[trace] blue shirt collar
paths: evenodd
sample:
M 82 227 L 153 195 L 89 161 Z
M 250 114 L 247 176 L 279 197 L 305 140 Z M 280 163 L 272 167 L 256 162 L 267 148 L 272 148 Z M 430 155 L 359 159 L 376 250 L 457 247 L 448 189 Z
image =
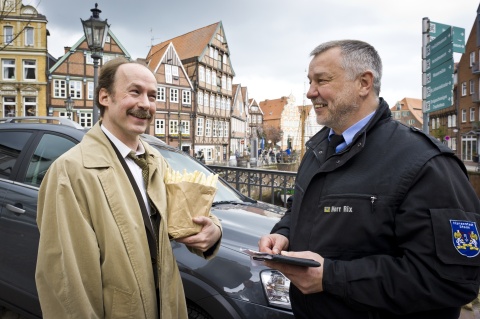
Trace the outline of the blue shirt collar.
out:
M 336 153 L 342 150 L 348 145 L 351 143 L 354 137 L 369 121 L 373 116 L 376 112 L 374 111 L 350 127 L 342 133 L 343 139 L 344 137 L 344 142 L 338 145 L 336 149 Z M 334 135 L 335 133 L 331 128 L 328 137 L 330 141 L 330 136 Z

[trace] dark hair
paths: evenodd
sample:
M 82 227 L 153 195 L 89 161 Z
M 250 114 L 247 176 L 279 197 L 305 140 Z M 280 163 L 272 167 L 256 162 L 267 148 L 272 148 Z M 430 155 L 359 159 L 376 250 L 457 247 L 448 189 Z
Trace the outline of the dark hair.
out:
M 99 97 L 99 93 L 101 89 L 105 89 L 109 95 L 115 95 L 115 76 L 118 69 L 121 65 L 129 63 L 137 63 L 133 61 L 130 61 L 123 57 L 119 57 L 109 61 L 101 67 L 101 71 L 99 77 L 97 86 L 95 90 L 95 101 L 100 111 L 100 116 L 103 116 L 105 111 L 105 107 L 100 104 Z
M 373 46 L 365 42 L 356 40 L 338 40 L 336 41 L 330 41 L 319 45 L 311 52 L 310 56 L 315 56 L 328 50 L 334 48 L 340 48 L 342 56 L 342 66 L 350 80 L 352 80 L 367 70 L 371 71 L 374 79 L 373 84 L 374 91 L 378 98 L 381 88 L 382 66 L 382 62 L 380 56 Z

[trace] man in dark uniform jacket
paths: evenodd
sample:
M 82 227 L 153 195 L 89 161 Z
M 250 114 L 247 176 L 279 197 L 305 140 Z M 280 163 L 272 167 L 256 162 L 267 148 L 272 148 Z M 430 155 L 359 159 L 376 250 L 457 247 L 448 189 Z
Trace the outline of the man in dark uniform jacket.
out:
M 306 143 L 307 150 L 298 171 L 292 205 L 270 234 L 262 237 L 259 242 L 259 251 L 313 259 L 321 263 L 321 267 L 302 267 L 270 262 L 268 266 L 279 270 L 291 280 L 290 293 L 293 312 L 297 318 L 458 318 L 461 306 L 473 300 L 478 295 L 480 279 L 479 228 L 480 218 L 480 202 L 469 181 L 464 165 L 449 148 L 417 129 L 408 127 L 392 119 L 388 104 L 379 96 L 382 71 L 381 59 L 373 47 L 361 41 L 343 40 L 321 44 L 313 52 L 308 74 L 310 85 L 307 95 L 313 103 L 318 123 L 326 126 Z

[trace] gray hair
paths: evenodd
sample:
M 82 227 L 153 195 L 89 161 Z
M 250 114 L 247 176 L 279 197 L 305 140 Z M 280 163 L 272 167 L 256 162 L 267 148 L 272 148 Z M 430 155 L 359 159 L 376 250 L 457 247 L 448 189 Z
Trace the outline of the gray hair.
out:
M 348 80 L 353 80 L 362 73 L 368 70 L 372 72 L 373 76 L 373 88 L 377 97 L 379 97 L 381 87 L 382 67 L 381 59 L 375 48 L 368 43 L 356 40 L 339 40 L 335 41 L 331 41 L 318 45 L 310 54 L 311 56 L 315 56 L 333 48 L 340 48 L 342 57 L 342 67 L 346 71 Z

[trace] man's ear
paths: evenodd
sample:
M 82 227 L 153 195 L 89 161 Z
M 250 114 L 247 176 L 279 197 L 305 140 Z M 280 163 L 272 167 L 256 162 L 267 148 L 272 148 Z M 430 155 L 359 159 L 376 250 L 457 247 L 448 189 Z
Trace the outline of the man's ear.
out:
M 363 97 L 367 96 L 372 90 L 373 88 L 373 83 L 374 79 L 373 74 L 371 71 L 365 71 L 365 72 L 361 74 L 358 78 L 359 82 L 359 95 Z
M 108 107 L 110 100 L 110 96 L 106 89 L 105 88 L 101 88 L 99 92 L 99 102 L 102 106 L 107 107 Z

